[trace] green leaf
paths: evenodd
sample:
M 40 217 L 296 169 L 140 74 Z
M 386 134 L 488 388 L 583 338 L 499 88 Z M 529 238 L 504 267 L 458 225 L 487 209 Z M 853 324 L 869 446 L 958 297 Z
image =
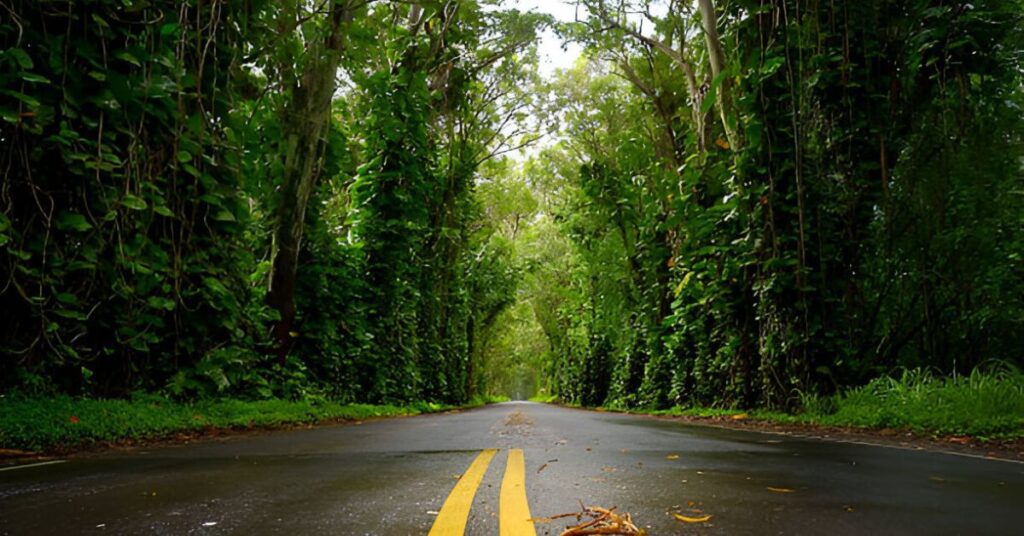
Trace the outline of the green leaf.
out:
M 230 296 L 230 292 L 228 290 L 221 282 L 214 278 L 210 277 L 204 277 L 203 280 L 204 284 L 212 291 L 216 294 L 223 297 Z
M 222 391 L 230 386 L 230 382 L 224 372 L 220 367 L 215 367 L 204 372 L 205 377 L 206 376 L 216 384 L 218 391 Z
M 96 269 L 96 264 L 92 262 L 76 261 L 78 260 L 68 263 L 67 268 L 68 272 L 72 271 L 87 270 L 91 271 Z
M 746 127 L 746 133 L 747 143 L 751 146 L 755 147 L 759 145 L 761 141 L 763 126 L 760 122 L 752 121 Z
M 86 315 L 80 311 L 63 309 L 58 310 L 54 310 L 55 314 L 64 318 L 83 321 L 87 319 Z
M 90 230 L 92 226 L 88 221 L 84 215 L 77 213 L 61 213 L 56 220 L 56 225 L 59 230 L 71 230 L 81 232 Z
M 719 75 L 714 78 L 701 104 L 701 113 L 707 113 L 714 104 L 717 98 L 717 93 L 720 85 L 730 72 L 726 70 L 719 73 Z
M 122 200 L 122 204 L 126 207 L 133 210 L 143 210 L 147 208 L 147 205 L 145 201 L 137 196 L 130 194 L 126 194 Z
M 17 110 L 12 109 L 5 107 L 0 107 L 0 116 L 6 121 L 13 123 L 18 123 L 20 120 L 20 116 Z
M 158 206 L 153 208 L 154 212 L 162 216 L 169 217 L 173 217 L 174 213 L 166 206 Z
M 694 273 L 695 272 L 689 271 L 684 277 L 674 291 L 674 294 L 677 298 L 681 293 L 688 285 Z
M 57 293 L 55 297 L 60 303 L 73 305 L 78 303 L 78 298 L 74 294 L 66 293 Z
M 208 193 L 200 196 L 199 199 L 204 202 L 214 206 L 223 207 L 223 199 L 220 195 L 213 193 Z
M 177 154 L 177 160 L 182 163 L 189 162 L 192 160 L 192 154 L 187 151 L 183 150 L 179 150 Z
M 785 58 L 781 56 L 774 56 L 765 60 L 760 70 L 762 80 L 771 76 L 785 63 Z
M 149 347 L 146 340 L 141 337 L 133 337 L 127 341 L 128 346 L 132 348 L 141 352 L 149 352 Z
M 702 100 L 700 109 L 702 114 L 706 114 L 714 106 L 716 97 L 716 90 L 713 86 L 705 95 Z
M 35 108 L 40 106 L 40 102 L 35 98 L 20 92 L 13 91 L 9 90 L 2 90 L 0 93 L 9 95 L 25 104 L 30 107 Z
M 156 296 L 152 296 L 147 299 L 147 304 L 155 308 L 162 309 L 167 311 L 171 311 L 175 309 L 176 304 L 173 300 L 166 298 Z
M 224 209 L 219 211 L 213 216 L 214 220 L 218 221 L 229 222 L 233 222 L 237 221 L 234 215 L 228 210 Z
M 7 51 L 7 55 L 11 56 L 18 64 L 23 69 L 30 69 L 34 66 L 30 56 L 23 50 L 19 48 L 12 48 Z
M 49 84 L 50 80 L 38 74 L 25 72 L 21 72 L 20 75 L 21 79 L 27 82 Z
M 167 36 L 173 34 L 178 31 L 179 27 L 177 23 L 168 23 L 161 26 L 160 31 L 161 36 Z
M 96 13 L 92 13 L 91 17 L 100 27 L 109 29 L 110 27 L 109 23 Z
M 127 62 L 137 67 L 141 67 L 143 65 L 138 58 L 137 58 L 128 51 L 122 50 L 114 54 L 115 57 L 122 60 Z

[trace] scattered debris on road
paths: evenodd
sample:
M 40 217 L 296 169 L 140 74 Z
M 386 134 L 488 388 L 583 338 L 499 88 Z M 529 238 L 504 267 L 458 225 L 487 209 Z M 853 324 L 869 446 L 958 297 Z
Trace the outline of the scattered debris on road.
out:
M 535 523 L 550 523 L 558 519 L 575 517 L 578 524 L 565 529 L 559 536 L 617 535 L 622 536 L 646 536 L 646 531 L 636 526 L 633 522 L 629 513 L 619 514 L 615 512 L 617 507 L 605 508 L 594 506 L 585 506 L 581 503 L 581 511 L 565 513 L 543 518 L 535 518 L 530 520 Z
M 522 412 L 516 411 L 508 415 L 505 422 L 506 426 L 532 425 L 534 420 Z
M 546 468 L 551 463 L 558 462 L 558 459 L 551 459 L 541 465 L 537 470 L 538 474 Z

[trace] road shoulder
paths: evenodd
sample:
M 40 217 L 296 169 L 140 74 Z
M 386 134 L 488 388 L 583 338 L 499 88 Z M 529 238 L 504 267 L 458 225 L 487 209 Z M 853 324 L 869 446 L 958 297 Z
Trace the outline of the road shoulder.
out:
M 743 415 L 704 417 L 684 415 L 660 415 L 633 411 L 623 412 L 599 408 L 575 408 L 591 411 L 635 415 L 647 418 L 734 430 L 767 433 L 799 438 L 935 452 L 1024 463 L 1024 439 L 982 439 L 966 436 L 941 436 L 896 429 L 874 429 L 807 424 L 780 423 Z

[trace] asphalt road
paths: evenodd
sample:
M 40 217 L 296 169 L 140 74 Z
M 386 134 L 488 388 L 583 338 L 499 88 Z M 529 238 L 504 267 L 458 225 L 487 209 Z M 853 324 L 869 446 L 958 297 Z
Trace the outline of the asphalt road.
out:
M 917 451 L 789 438 L 785 436 L 693 426 L 667 420 L 585 411 L 528 403 L 507 403 L 459 413 L 412 417 L 205 441 L 193 444 L 81 457 L 55 464 L 0 470 L 0 534 L 25 535 L 118 534 L 353 534 L 418 535 L 469 514 L 465 534 L 497 535 L 502 514 L 514 534 L 529 533 L 523 507 L 536 518 L 580 509 L 579 503 L 618 508 L 651 534 L 1024 534 L 1024 464 Z M 534 525 L 537 535 L 558 534 L 571 521 Z M 681 523 L 667 512 L 713 517 L 705 523 Z

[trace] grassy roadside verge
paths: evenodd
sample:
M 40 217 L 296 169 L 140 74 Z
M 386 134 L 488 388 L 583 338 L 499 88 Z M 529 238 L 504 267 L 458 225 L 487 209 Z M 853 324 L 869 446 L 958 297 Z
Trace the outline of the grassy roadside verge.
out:
M 182 433 L 196 433 L 213 430 L 258 428 L 323 422 L 412 415 L 481 406 L 499 399 L 479 398 L 464 406 L 450 406 L 424 402 L 400 406 L 276 400 L 247 401 L 243 400 L 215 400 L 182 403 L 155 396 L 147 395 L 127 400 L 102 400 L 65 397 L 49 398 L 0 398 L 0 449 L 31 451 L 73 450 L 101 444 L 133 440 L 150 440 L 170 437 Z
M 938 437 L 963 436 L 983 441 L 992 440 L 1024 439 L 1024 375 L 1019 371 L 1009 369 L 983 372 L 977 370 L 968 376 L 940 377 L 921 370 L 907 370 L 898 376 L 877 378 L 866 385 L 831 396 L 803 396 L 800 412 L 788 413 L 766 410 L 751 410 L 687 407 L 677 407 L 664 410 L 627 410 L 639 413 L 739 421 L 754 420 L 773 423 L 875 430 L 897 430 Z

